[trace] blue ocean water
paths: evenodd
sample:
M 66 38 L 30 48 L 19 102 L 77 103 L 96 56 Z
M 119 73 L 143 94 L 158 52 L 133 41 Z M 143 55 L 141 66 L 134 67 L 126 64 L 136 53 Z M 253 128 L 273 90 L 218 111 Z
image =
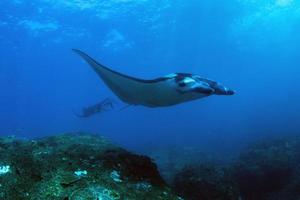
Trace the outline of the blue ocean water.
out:
M 0 0 L 0 83 L 1 87 L 0 104 L 0 134 L 22 137 L 38 137 L 73 131 L 87 131 L 101 134 L 126 147 L 141 151 L 146 148 L 176 146 L 197 148 L 202 151 L 220 154 L 237 152 L 243 146 L 262 137 L 281 135 L 298 134 L 300 129 L 300 56 L 299 52 L 300 40 L 300 2 L 295 0 L 235 0 L 229 1 L 189 0 L 45 0 Z M 140 106 L 132 106 L 121 111 L 117 109 L 85 119 L 78 118 L 74 113 L 83 107 L 94 104 L 108 97 L 117 102 L 117 108 L 126 106 L 105 85 L 86 63 L 71 51 L 72 48 L 81 49 L 102 63 L 119 72 L 141 78 L 150 79 L 176 72 L 185 72 L 197 74 L 220 82 L 236 91 L 235 96 L 214 96 L 166 108 L 148 108 Z

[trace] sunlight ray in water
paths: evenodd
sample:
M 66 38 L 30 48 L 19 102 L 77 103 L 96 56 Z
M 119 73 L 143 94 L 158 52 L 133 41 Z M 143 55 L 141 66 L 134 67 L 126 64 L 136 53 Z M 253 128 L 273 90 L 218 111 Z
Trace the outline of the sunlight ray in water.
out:
M 239 0 L 239 3 L 243 6 L 244 14 L 240 17 L 235 20 L 232 25 L 232 31 L 233 35 L 237 38 L 243 38 L 252 40 L 254 44 L 265 45 L 273 41 L 280 41 L 289 40 L 296 31 L 299 25 L 300 15 L 300 3 L 292 0 L 252 1 L 247 1 Z

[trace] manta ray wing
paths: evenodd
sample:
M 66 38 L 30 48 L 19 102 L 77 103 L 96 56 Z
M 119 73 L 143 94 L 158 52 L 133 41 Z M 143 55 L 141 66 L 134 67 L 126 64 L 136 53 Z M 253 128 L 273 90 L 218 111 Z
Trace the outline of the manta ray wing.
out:
M 123 74 L 112 70 L 99 63 L 85 53 L 77 49 L 73 49 L 73 51 L 80 55 L 92 68 L 105 83 L 120 99 L 126 103 L 136 105 L 143 105 L 151 107 L 156 107 L 157 102 L 155 102 L 156 97 L 160 95 L 160 91 L 161 87 L 166 80 L 171 79 L 168 77 L 164 77 L 156 79 L 150 80 L 146 80 L 140 79 Z

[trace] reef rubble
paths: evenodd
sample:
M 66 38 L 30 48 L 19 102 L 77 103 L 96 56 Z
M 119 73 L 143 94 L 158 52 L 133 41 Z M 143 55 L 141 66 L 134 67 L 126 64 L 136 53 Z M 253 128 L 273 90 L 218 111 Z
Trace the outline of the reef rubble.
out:
M 149 157 L 135 154 L 130 152 L 111 143 L 102 137 L 83 133 L 72 133 L 48 137 L 32 140 L 19 139 L 12 137 L 6 137 L 0 138 L 0 199 L 11 200 L 76 200 L 172 200 L 181 199 L 172 192 L 160 175 L 156 166 Z

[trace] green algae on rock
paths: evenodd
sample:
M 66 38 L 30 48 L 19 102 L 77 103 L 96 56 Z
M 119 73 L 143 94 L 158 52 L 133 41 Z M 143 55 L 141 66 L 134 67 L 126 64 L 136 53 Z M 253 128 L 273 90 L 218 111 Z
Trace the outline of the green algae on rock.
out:
M 100 136 L 81 133 L 73 133 L 43 138 L 35 140 L 22 140 L 14 138 L 0 138 L 0 165 L 3 172 L 0 176 L 0 199 L 13 200 L 38 200 L 42 199 L 61 200 L 115 200 L 122 199 L 131 200 L 148 199 L 175 200 L 180 198 L 171 192 L 160 175 L 155 164 L 147 157 L 134 154 L 112 144 Z

